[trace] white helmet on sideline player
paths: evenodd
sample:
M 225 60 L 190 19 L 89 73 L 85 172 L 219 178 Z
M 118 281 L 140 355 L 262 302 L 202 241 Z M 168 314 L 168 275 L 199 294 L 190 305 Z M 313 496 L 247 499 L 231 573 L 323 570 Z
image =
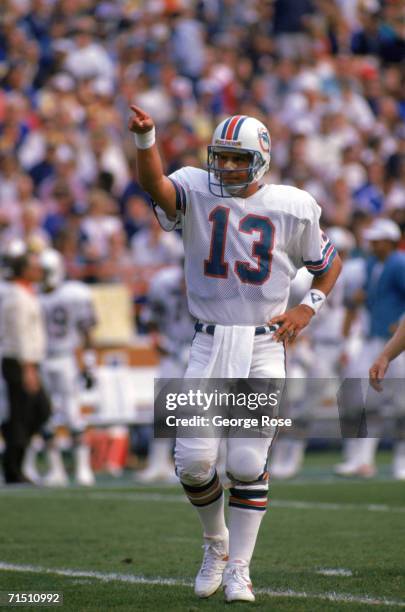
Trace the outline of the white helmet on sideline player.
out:
M 237 115 L 223 120 L 216 128 L 213 135 L 212 142 L 208 147 L 208 159 L 207 163 L 209 187 L 211 194 L 221 197 L 232 197 L 253 183 L 258 182 L 269 169 L 271 154 L 271 141 L 269 133 L 265 125 L 255 118 L 242 115 Z M 219 167 L 218 161 L 220 153 L 228 151 L 250 155 L 249 165 L 245 168 L 238 168 L 238 172 L 247 172 L 247 180 L 242 183 L 228 185 L 224 179 L 232 170 Z
M 1 261 L 1 270 L 2 278 L 9 280 L 15 276 L 16 266 L 19 267 L 21 261 L 28 254 L 28 248 L 26 244 L 22 239 L 17 238 L 11 240 L 6 246 L 6 247 L 2 254 Z
M 64 281 L 65 275 L 65 268 L 62 256 L 59 252 L 54 249 L 45 249 L 40 256 L 41 265 L 44 272 L 44 281 L 43 281 L 45 289 L 52 290 L 56 289 Z
M 329 227 L 326 231 L 326 233 L 332 243 L 340 253 L 342 251 L 348 252 L 352 251 L 356 247 L 356 243 L 354 235 L 348 230 L 344 228 L 338 226 Z

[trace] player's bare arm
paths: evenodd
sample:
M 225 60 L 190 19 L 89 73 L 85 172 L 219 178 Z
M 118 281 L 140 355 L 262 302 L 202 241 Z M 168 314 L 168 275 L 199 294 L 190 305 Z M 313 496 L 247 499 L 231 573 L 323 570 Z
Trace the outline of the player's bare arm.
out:
M 165 212 L 171 218 L 176 218 L 176 196 L 175 189 L 171 181 L 164 175 L 161 158 L 153 137 L 155 126 L 152 118 L 138 106 L 132 105 L 130 108 L 133 113 L 128 124 L 129 130 L 140 137 L 137 140 L 137 170 L 139 182 L 142 187 L 151 197 Z
M 293 340 L 310 322 L 316 311 L 307 304 L 299 304 L 299 305 L 287 311 L 283 314 L 272 318 L 268 324 L 279 324 L 280 326 L 273 336 L 276 341 L 284 341 L 288 342 Z M 312 283 L 311 290 L 317 290 L 321 292 L 326 296 L 330 293 L 342 269 L 342 265 L 340 257 L 336 255 L 329 269 L 323 274 L 315 278 Z
M 405 350 L 405 319 L 403 319 L 396 332 L 386 345 L 371 367 L 369 373 L 370 383 L 375 390 L 380 391 L 382 390 L 381 382 L 384 378 L 390 362 L 398 356 L 401 352 Z

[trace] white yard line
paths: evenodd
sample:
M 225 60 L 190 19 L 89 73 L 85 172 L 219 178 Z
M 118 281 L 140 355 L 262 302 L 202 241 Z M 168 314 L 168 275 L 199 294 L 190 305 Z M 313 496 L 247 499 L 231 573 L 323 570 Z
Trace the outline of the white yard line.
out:
M 100 501 L 154 502 L 189 504 L 185 496 L 179 495 L 142 492 L 126 493 L 122 493 L 111 491 L 83 491 L 76 489 L 72 489 L 72 494 L 67 491 L 40 489 L 5 489 L 0 491 L 0 499 L 2 495 L 9 497 L 25 497 L 47 499 L 51 498 L 56 500 L 59 499 Z M 395 506 L 384 504 L 365 504 L 322 502 L 315 502 L 295 500 L 270 499 L 270 507 L 287 509 L 308 510 L 315 510 L 338 511 L 353 510 L 382 513 L 397 513 L 401 514 L 405 513 L 405 506 Z
M 71 578 L 81 578 L 97 580 L 104 582 L 120 582 L 129 584 L 153 585 L 186 587 L 191 588 L 193 585 L 192 581 L 184 579 L 175 579 L 158 577 L 152 578 L 127 574 L 97 572 L 97 571 L 69 569 L 46 568 L 39 566 L 13 564 L 5 562 L 0 562 L 0 571 L 23 572 L 54 575 Z M 362 596 L 340 593 L 311 593 L 288 590 L 287 591 L 267 589 L 256 589 L 255 593 L 273 597 L 287 597 L 299 599 L 315 599 L 333 602 L 352 603 L 379 606 L 405 607 L 405 601 L 382 599 L 367 595 Z
M 320 569 L 315 571 L 316 574 L 327 576 L 352 577 L 353 573 L 351 570 L 349 570 L 341 568 L 323 568 L 325 569 Z

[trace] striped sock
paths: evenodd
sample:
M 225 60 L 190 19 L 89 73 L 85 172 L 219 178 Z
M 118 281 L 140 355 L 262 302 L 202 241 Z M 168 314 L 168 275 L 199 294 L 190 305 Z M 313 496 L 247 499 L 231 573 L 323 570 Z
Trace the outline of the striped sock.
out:
M 191 486 L 182 482 L 181 483 L 187 496 L 191 503 L 195 506 L 204 529 L 204 537 L 213 537 L 217 536 L 224 537 L 227 533 L 224 515 L 224 500 L 223 489 L 218 477 L 216 470 L 213 476 L 206 484 L 198 486 Z
M 262 480 L 252 484 L 246 485 L 239 483 L 230 489 L 229 508 L 229 522 L 230 544 L 229 558 L 230 562 L 238 560 L 246 561 L 249 565 L 253 553 L 260 525 L 266 511 L 268 490 L 267 477 L 264 474 Z

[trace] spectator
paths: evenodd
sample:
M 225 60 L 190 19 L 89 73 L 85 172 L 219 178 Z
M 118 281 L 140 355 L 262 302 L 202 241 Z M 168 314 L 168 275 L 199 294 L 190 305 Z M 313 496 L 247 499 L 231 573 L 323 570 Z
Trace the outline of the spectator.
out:
M 174 232 L 167 233 L 162 230 L 156 218 L 153 218 L 150 225 L 140 230 L 134 237 L 131 242 L 132 257 L 134 264 L 140 268 L 147 268 L 146 275 L 152 269 L 158 269 L 163 266 L 178 264 L 182 260 L 183 254 L 182 242 L 179 236 Z
M 13 272 L 10 290 L 3 300 L 1 317 L 2 327 L 2 371 L 6 384 L 9 406 L 9 414 L 2 427 L 5 444 L 3 463 L 5 482 L 9 484 L 22 483 L 27 481 L 22 472 L 22 461 L 31 437 L 40 430 L 50 415 L 50 404 L 41 382 L 39 367 L 45 357 L 46 347 L 46 333 L 39 301 L 34 293 L 33 286 L 41 280 L 42 272 L 37 255 L 30 253 L 24 253 L 12 259 L 11 264 Z
M 89 282 L 97 282 L 100 273 L 99 266 L 108 256 L 109 242 L 111 237 L 115 232 L 123 230 L 122 222 L 117 215 L 117 208 L 113 199 L 104 191 L 97 189 L 93 189 L 89 198 L 89 210 L 81 222 L 80 227 L 83 259 L 86 266 L 85 278 Z
M 3 1 L 0 42 L 0 247 L 13 236 L 22 236 L 22 210 L 34 204 L 39 210 L 37 227 L 45 241 L 54 240 L 66 253 L 68 273 L 75 278 L 99 279 L 97 265 L 107 260 L 111 235 L 120 235 L 123 226 L 130 243 L 147 234 L 150 213 L 149 200 L 133 178 L 133 145 L 125 129 L 129 105 L 137 102 L 151 112 L 159 128 L 160 146 L 167 172 L 186 164 L 199 166 L 205 159 L 205 151 L 213 129 L 223 115 L 238 113 L 256 116 L 269 126 L 273 138 L 271 182 L 283 181 L 310 191 L 323 207 L 330 223 L 351 225 L 362 210 L 368 221 L 370 215 L 392 215 L 401 222 L 404 196 L 402 131 L 405 115 L 401 61 L 404 45 L 402 3 L 376 0 L 271 0 L 188 2 L 95 2 L 91 0 L 25 0 L 17 2 Z M 102 190 L 109 199 L 108 210 L 99 225 L 86 209 L 93 189 Z M 33 178 L 33 189 L 20 177 L 27 174 Z M 373 169 L 373 164 L 383 165 L 385 171 Z M 132 286 L 136 298 L 139 293 L 136 282 Z M 99 253 L 99 233 L 104 246 Z

